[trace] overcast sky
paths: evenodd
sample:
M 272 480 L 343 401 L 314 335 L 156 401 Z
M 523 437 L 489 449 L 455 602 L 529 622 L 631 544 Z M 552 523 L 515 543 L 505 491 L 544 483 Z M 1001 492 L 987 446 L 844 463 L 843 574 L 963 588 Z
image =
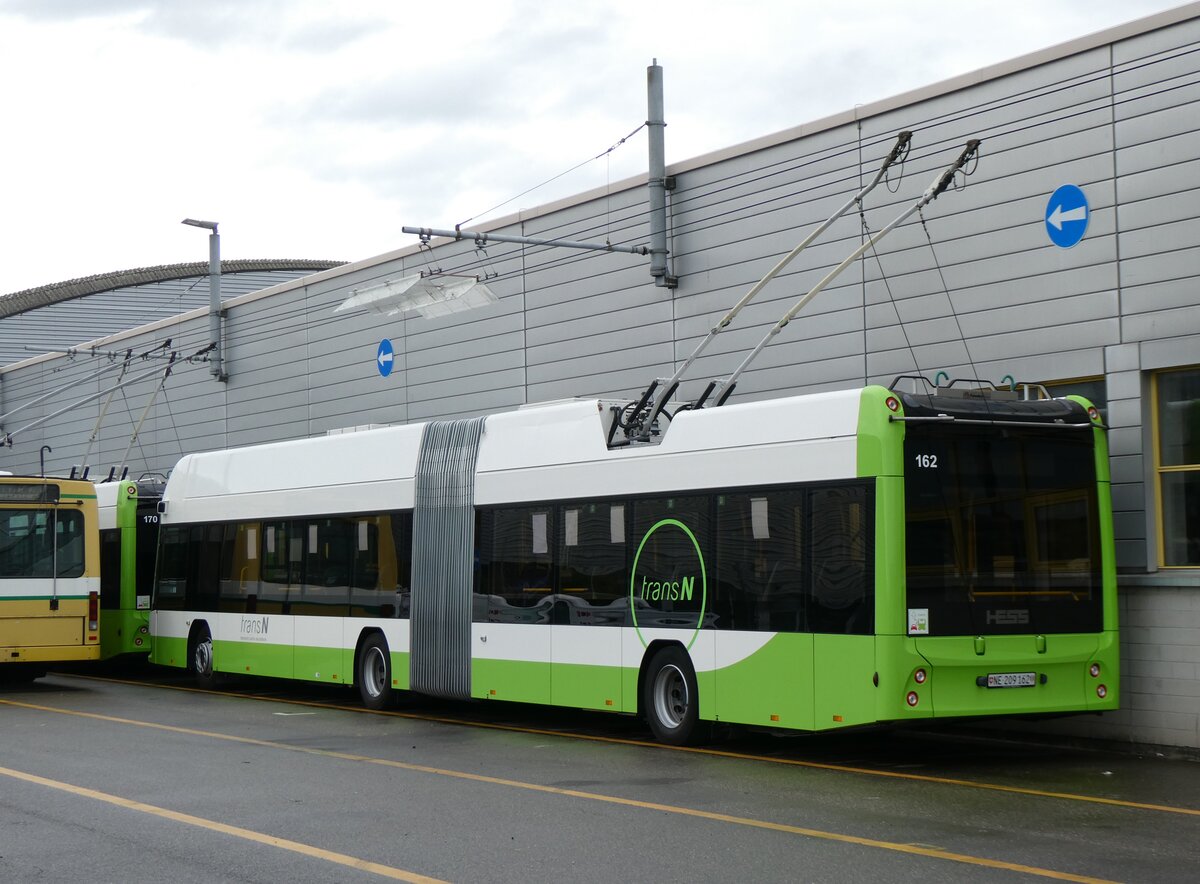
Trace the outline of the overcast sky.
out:
M 401 226 L 451 227 L 470 218 L 482 221 L 642 173 L 647 161 L 644 129 L 610 154 L 491 212 L 487 210 L 603 152 L 646 120 L 645 69 L 654 57 L 664 66 L 667 162 L 675 162 L 803 123 L 1179 5 L 1169 0 L 978 0 L 969 3 L 802 0 L 544 2 L 434 3 L 399 0 L 0 0 L 0 175 L 0 294 L 115 270 L 207 259 L 206 234 L 178 223 L 186 216 L 220 222 L 223 257 L 358 260 L 414 243 Z

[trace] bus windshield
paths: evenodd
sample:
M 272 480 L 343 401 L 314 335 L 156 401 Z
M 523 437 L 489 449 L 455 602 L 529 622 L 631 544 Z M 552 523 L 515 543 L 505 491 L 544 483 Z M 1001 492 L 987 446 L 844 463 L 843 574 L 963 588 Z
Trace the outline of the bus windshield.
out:
M 56 564 L 58 577 L 80 577 L 84 571 L 83 517 L 81 513 L 69 510 L 31 509 L 0 509 L 0 577 L 52 578 Z
M 906 570 L 910 633 L 937 635 L 1097 632 L 1102 629 L 1101 555 L 1093 437 L 1091 429 L 1056 429 L 909 425 L 905 440 Z

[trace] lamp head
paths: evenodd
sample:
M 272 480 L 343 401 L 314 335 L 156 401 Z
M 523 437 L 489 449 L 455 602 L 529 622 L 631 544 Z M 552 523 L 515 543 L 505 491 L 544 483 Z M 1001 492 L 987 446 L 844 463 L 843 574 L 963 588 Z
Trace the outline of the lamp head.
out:
M 218 222 L 206 221 L 189 218 L 185 218 L 181 223 L 185 225 L 207 229 L 213 233 L 217 233 Z

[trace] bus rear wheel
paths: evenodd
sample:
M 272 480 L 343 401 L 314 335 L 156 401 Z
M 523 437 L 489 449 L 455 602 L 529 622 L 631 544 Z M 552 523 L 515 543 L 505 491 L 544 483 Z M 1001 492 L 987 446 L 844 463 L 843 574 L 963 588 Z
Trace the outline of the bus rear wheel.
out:
M 189 667 L 196 682 L 200 687 L 211 688 L 216 685 L 216 676 L 213 666 L 213 644 L 210 632 L 207 626 L 202 626 L 197 629 L 192 639 L 191 652 L 189 656 Z
M 650 661 L 643 684 L 642 709 L 652 732 L 657 740 L 668 745 L 687 745 L 701 738 L 697 684 L 693 668 L 686 653 L 681 647 L 673 645 L 659 650 Z
M 390 654 L 385 637 L 379 634 L 374 634 L 366 639 L 359 654 L 356 680 L 363 704 L 371 709 L 380 710 L 387 708 L 393 704 L 395 695 L 391 685 L 391 669 Z

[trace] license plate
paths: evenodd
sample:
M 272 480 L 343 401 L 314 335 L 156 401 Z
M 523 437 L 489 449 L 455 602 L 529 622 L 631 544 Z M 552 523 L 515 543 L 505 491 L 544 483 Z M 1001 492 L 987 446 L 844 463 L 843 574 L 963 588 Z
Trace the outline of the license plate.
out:
M 987 688 L 1034 687 L 1036 682 L 1035 672 L 1022 672 L 1020 673 L 995 673 L 987 675 Z

